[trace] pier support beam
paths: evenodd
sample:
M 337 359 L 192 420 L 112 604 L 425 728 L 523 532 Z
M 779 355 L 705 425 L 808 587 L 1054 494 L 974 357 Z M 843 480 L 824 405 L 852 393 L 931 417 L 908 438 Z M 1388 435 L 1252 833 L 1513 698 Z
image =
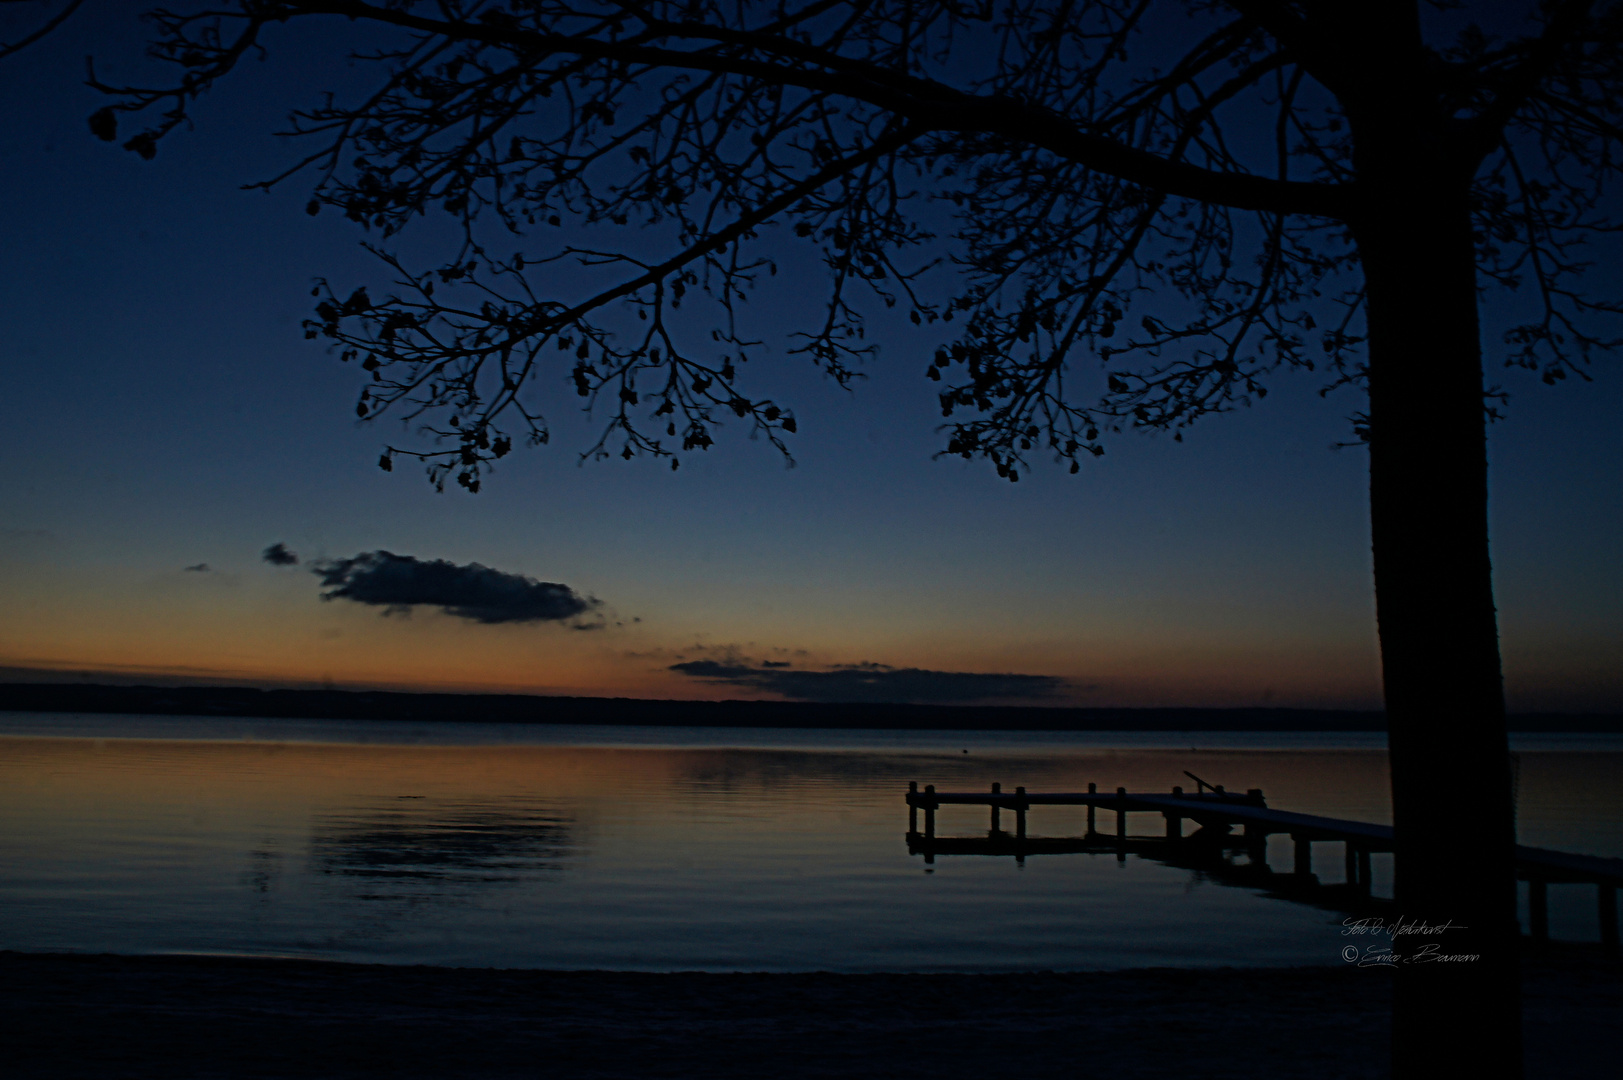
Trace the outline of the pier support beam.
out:
M 1168 812 L 1164 814 L 1166 821 L 1166 835 L 1168 840 L 1182 840 L 1182 823 L 1183 819 L 1181 815 L 1173 812 Z M 1175 798 L 1181 798 L 1184 790 L 1179 786 L 1172 787 L 1172 793 Z
M 1096 834 L 1096 806 L 1091 800 L 1087 806 L 1086 817 L 1087 815 L 1086 834 L 1091 837 Z M 1088 793 L 1091 797 L 1097 793 L 1097 784 L 1089 782 L 1088 787 Z
M 1372 892 L 1372 879 L 1370 853 L 1367 849 L 1360 848 L 1357 852 L 1359 891 L 1362 896 L 1369 897 Z
M 1125 846 L 1126 834 L 1126 812 L 1124 806 L 1120 804 L 1125 801 L 1126 791 L 1125 787 L 1117 787 L 1117 799 L 1120 800 L 1116 809 L 1116 833 L 1118 842 L 1116 855 L 1118 863 L 1126 863 L 1126 850 Z
M 1311 877 L 1311 839 L 1305 836 L 1293 835 L 1294 847 L 1294 862 L 1293 871 L 1296 876 L 1304 879 Z
M 917 807 L 910 797 L 909 802 L 909 835 L 916 835 L 918 831 L 918 818 Z M 909 795 L 913 796 L 918 793 L 917 781 L 909 781 Z
M 1358 888 L 1358 872 L 1357 849 L 1351 841 L 1345 841 L 1344 846 L 1344 871 L 1345 881 L 1350 891 L 1356 892 Z
M 1000 831 L 1000 807 L 994 803 L 991 807 L 990 814 L 990 833 L 994 838 Z M 996 795 L 1001 793 L 1001 786 L 999 782 L 992 782 L 991 787 L 991 794 Z
M 935 816 L 936 804 L 933 797 L 935 793 L 934 785 L 926 785 L 925 792 L 928 800 L 925 805 L 925 839 L 930 840 L 934 839 L 935 833 Z

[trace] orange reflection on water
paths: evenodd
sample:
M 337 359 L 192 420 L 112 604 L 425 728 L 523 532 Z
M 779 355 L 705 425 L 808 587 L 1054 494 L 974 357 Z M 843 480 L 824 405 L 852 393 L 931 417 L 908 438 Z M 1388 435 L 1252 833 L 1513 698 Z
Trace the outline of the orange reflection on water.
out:
M 1374 749 L 1041 748 L 888 749 L 486 745 L 412 746 L 303 742 L 0 737 L 0 948 L 285 953 L 357 960 L 652 969 L 992 970 L 1134 966 L 1155 963 L 1320 963 L 1336 943 L 1326 913 L 1266 899 L 1158 864 L 1081 855 L 1012 860 L 941 859 L 929 869 L 906 854 L 904 793 L 909 780 L 951 791 L 1022 786 L 1034 791 L 1193 789 L 1185 769 L 1235 791 L 1261 787 L 1273 807 L 1371 821 L 1387 821 L 1386 754 Z M 1623 753 L 1527 753 L 1521 755 L 1522 841 L 1604 855 L 1623 853 Z M 1033 835 L 1077 835 L 1084 825 L 1080 808 L 1039 807 L 1029 815 Z M 973 834 L 987 829 L 984 807 L 943 809 L 940 832 Z M 1144 814 L 1132 831 L 1158 834 L 1159 818 Z

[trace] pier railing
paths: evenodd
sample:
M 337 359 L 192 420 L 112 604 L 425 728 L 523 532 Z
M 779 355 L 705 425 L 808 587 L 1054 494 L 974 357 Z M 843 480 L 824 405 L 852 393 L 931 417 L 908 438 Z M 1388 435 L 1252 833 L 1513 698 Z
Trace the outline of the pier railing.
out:
M 1268 808 L 1262 790 L 1252 788 L 1242 795 L 1200 782 L 1193 794 L 1174 786 L 1169 794 L 1102 790 L 1090 783 L 1086 792 L 1037 793 L 1018 787 L 1007 793 L 996 782 L 985 792 L 939 792 L 931 785 L 910 784 L 906 799 L 909 810 L 908 848 L 931 864 L 938 855 L 1008 855 L 1022 861 L 1029 855 L 1113 852 L 1120 861 L 1132 854 L 1203 872 L 1219 881 L 1260 888 L 1274 895 L 1340 910 L 1362 913 L 1387 907 L 1392 901 L 1372 895 L 1371 854 L 1393 852 L 1393 827 Z M 1597 857 L 1517 845 L 1517 878 L 1529 882 L 1529 934 L 1538 942 L 1549 939 L 1547 889 L 1550 884 L 1591 884 L 1597 888 L 1601 942 L 1612 955 L 1620 953 L 1616 890 L 1623 885 L 1623 859 Z M 1074 806 L 1086 808 L 1086 829 L 1082 835 L 1038 836 L 1028 830 L 1028 815 L 1034 807 Z M 990 828 L 983 836 L 938 836 L 936 812 L 947 805 L 976 805 L 990 808 Z M 1312 870 L 1313 843 L 1341 843 L 1346 877 L 1341 884 L 1322 884 Z M 1293 868 L 1289 874 L 1273 872 L 1267 860 L 1268 837 L 1286 833 L 1293 841 Z M 1128 814 L 1158 813 L 1165 824 L 1160 836 L 1129 835 Z M 1111 832 L 1098 830 L 1099 811 L 1110 815 Z M 1005 811 L 1014 816 L 1012 833 L 1002 826 Z

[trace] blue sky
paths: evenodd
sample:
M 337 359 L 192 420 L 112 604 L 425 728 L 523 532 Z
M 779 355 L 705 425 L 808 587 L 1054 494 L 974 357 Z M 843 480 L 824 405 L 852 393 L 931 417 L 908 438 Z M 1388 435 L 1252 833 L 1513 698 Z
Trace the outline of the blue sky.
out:
M 149 164 L 91 137 L 83 121 L 100 102 L 81 82 L 85 53 L 130 65 L 131 28 L 102 15 L 0 65 L 0 92 L 11 105 L 0 125 L 0 234 L 7 238 L 0 347 L 0 666 L 30 678 L 48 671 L 256 683 L 488 689 L 662 697 L 750 696 L 753 692 L 668 670 L 695 659 L 819 669 L 864 663 L 947 672 L 1055 676 L 1049 703 L 1375 706 L 1379 699 L 1362 450 L 1335 450 L 1359 401 L 1345 392 L 1321 401 L 1313 375 L 1281 378 L 1257 408 L 1203 422 L 1182 442 L 1124 435 L 1078 477 L 1040 467 L 1010 486 L 985 465 L 937 459 L 939 411 L 923 369 L 939 338 L 899 320 L 870 325 L 881 355 L 850 394 L 783 355 L 816 278 L 792 268 L 749 305 L 768 351 L 755 384 L 797 408 L 796 468 L 734 429 L 674 475 L 656 462 L 577 464 L 594 431 L 559 372 L 551 446 L 509 456 L 479 495 L 434 491 L 409 464 L 384 475 L 374 461 L 399 427 L 354 421 L 358 375 L 301 334 L 315 276 L 345 287 L 378 278 L 355 227 L 330 213 L 307 217 L 299 183 L 271 195 L 238 189 L 287 163 L 294 151 L 268 133 L 333 80 L 319 55 L 342 55 L 341 40 L 321 42 L 296 66 L 279 52 L 209 97 L 195 131 L 178 133 Z M 1514 708 L 1623 709 L 1623 448 L 1616 437 L 1623 391 L 1618 359 L 1602 359 L 1592 383 L 1545 387 L 1519 372 L 1505 373 L 1510 416 L 1491 430 L 1493 536 L 1509 697 Z M 581 632 L 556 623 L 481 625 L 423 608 L 405 617 L 321 597 L 307 566 L 270 567 L 259 552 L 281 541 L 309 561 L 380 549 L 555 581 L 602 601 L 603 626 Z M 433 250 L 433 222 L 399 241 L 404 250 Z M 1594 288 L 1616 290 L 1616 276 L 1597 271 Z

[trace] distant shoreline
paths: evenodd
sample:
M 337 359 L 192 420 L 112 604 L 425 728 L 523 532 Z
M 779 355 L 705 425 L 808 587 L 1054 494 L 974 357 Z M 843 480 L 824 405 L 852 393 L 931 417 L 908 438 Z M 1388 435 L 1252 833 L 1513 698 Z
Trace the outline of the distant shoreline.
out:
M 0 711 L 240 717 L 257 718 L 640 726 L 999 731 L 1252 731 L 1375 732 L 1386 728 L 1382 711 L 1253 707 L 1241 708 L 1072 708 L 854 703 L 656 700 L 500 694 L 431 693 L 202 686 L 159 686 L 56 683 L 0 683 Z M 1510 731 L 1545 733 L 1623 733 L 1623 714 L 1521 713 L 1509 717 Z

